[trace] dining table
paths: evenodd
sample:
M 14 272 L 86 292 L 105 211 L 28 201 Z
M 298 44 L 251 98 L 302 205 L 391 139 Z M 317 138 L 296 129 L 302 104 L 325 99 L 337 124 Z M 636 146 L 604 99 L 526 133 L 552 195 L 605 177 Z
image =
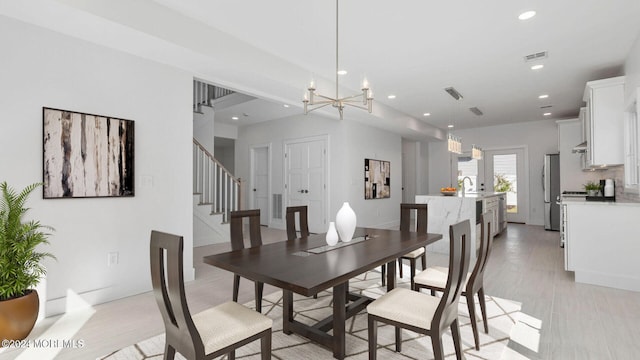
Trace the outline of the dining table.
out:
M 387 264 L 387 292 L 395 287 L 396 260 L 404 254 L 433 243 L 443 238 L 441 234 L 358 227 L 351 241 L 339 243 L 333 246 L 326 245 L 325 234 L 313 234 L 305 237 L 222 253 L 204 256 L 204 263 L 218 267 L 254 281 L 266 283 L 283 290 L 283 330 L 285 334 L 295 333 L 305 337 L 332 350 L 335 359 L 344 359 L 346 351 L 345 332 L 345 321 L 363 310 L 374 299 L 361 294 L 349 293 L 349 280 L 361 274 L 384 264 Z M 312 326 L 294 320 L 293 292 L 304 296 L 312 296 L 331 287 L 333 291 L 332 315 Z

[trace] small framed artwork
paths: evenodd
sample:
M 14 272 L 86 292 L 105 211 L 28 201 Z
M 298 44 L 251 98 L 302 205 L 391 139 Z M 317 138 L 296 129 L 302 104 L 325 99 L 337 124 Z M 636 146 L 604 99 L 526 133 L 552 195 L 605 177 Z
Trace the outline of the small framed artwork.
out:
M 390 162 L 386 161 L 371 159 L 365 159 L 364 169 L 365 189 L 365 199 L 375 199 L 390 198 Z
M 63 198 L 116 197 L 134 197 L 134 121 L 103 116 L 43 107 L 43 195 L 44 199 Z

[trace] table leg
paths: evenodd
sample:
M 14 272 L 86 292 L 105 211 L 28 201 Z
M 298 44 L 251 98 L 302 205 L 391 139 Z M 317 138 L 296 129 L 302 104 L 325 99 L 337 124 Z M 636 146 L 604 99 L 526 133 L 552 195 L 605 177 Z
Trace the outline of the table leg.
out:
M 387 274 L 387 291 L 391 291 L 395 286 L 396 270 L 396 261 L 394 260 L 387 263 L 387 270 L 386 268 Z
M 334 358 L 341 360 L 344 359 L 346 351 L 345 329 L 346 319 L 346 298 L 345 294 L 348 288 L 348 282 L 333 287 L 333 352 Z
M 290 328 L 290 324 L 293 319 L 293 292 L 288 290 L 283 290 L 283 333 L 289 335 L 293 333 Z

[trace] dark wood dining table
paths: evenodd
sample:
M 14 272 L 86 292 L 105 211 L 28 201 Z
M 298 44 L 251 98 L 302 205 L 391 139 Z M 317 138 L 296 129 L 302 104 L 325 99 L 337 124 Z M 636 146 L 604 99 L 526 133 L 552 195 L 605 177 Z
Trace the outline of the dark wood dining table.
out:
M 287 334 L 296 333 L 331 349 L 335 358 L 345 359 L 345 321 L 364 309 L 373 299 L 363 295 L 349 293 L 349 279 L 383 264 L 387 264 L 387 291 L 395 287 L 396 259 L 409 252 L 433 243 L 442 238 L 442 234 L 407 232 L 385 229 L 357 228 L 351 243 L 340 243 L 333 247 L 328 247 L 325 240 L 325 234 L 315 234 L 308 237 L 268 244 L 204 257 L 205 263 L 227 270 L 246 278 L 275 286 L 283 290 L 283 331 Z M 333 288 L 333 315 L 312 326 L 304 324 L 293 319 L 293 292 L 306 296 L 312 296 L 328 288 Z M 328 334 L 328 330 L 333 330 L 333 334 Z

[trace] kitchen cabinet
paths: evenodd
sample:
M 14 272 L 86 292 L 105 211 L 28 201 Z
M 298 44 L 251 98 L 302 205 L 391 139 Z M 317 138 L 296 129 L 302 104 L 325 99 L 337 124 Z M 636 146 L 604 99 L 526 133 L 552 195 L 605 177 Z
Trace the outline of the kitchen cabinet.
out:
M 495 197 L 489 197 L 484 200 L 485 204 L 484 205 L 484 212 L 493 211 L 493 217 L 491 222 L 493 227 L 491 231 L 494 236 L 500 232 L 500 225 L 498 220 L 499 214 L 499 198 L 494 196 Z
M 637 239 L 637 235 L 640 231 L 640 203 L 624 202 L 617 202 L 563 201 L 565 226 L 564 236 L 565 240 L 565 269 L 575 271 L 575 282 L 585 283 L 635 291 L 640 291 L 640 263 L 637 258 L 640 251 L 640 243 Z
M 636 95 L 631 98 L 631 102 L 627 107 L 625 114 L 624 125 L 624 137 L 625 165 L 624 169 L 625 173 L 625 192 L 636 193 L 640 192 L 640 133 L 640 128 L 638 122 L 638 107 L 640 103 L 637 97 L 640 97 L 640 92 L 636 91 Z
M 584 168 L 603 167 L 614 165 L 620 165 L 624 163 L 623 133 L 624 129 L 624 76 L 587 82 L 583 98 L 586 103 L 586 107 L 583 116 L 584 125 L 583 132 L 587 145 L 587 149 L 584 155 Z
M 499 197 L 499 203 L 500 207 L 499 212 L 498 221 L 500 225 L 499 231 L 500 233 L 505 230 L 506 230 L 507 226 L 507 195 L 502 193 Z
M 588 111 L 586 107 L 582 107 L 579 111 L 579 119 L 582 129 L 582 142 L 587 142 L 590 137 L 590 124 L 587 118 L 587 111 Z M 587 151 L 580 154 L 580 163 L 582 170 L 590 170 L 591 159 L 590 158 L 591 152 L 587 147 Z

